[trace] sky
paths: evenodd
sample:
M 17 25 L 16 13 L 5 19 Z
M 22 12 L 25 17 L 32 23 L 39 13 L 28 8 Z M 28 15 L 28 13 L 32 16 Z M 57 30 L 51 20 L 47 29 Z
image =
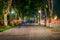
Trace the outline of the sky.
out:
M 60 0 L 54 0 L 54 8 L 59 18 L 60 18 Z

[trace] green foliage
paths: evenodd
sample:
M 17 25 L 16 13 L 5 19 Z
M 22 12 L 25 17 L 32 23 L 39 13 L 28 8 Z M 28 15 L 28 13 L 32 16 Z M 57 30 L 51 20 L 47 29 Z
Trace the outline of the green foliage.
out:
M 1 0 L 0 3 L 0 20 L 2 21 L 4 18 L 3 9 L 6 9 L 8 5 L 6 4 L 8 4 L 7 1 L 8 0 Z
M 34 15 L 37 15 L 37 13 L 36 12 L 38 12 L 39 9 L 40 9 L 40 6 L 42 9 L 44 9 L 44 7 L 48 8 L 48 3 L 46 3 L 47 2 L 47 0 L 13 0 L 13 3 L 14 5 L 13 6 L 15 6 L 16 8 L 19 12 L 20 15 L 22 14 L 23 17 L 27 16 L 27 17 L 30 17 L 32 15 L 34 16 Z M 46 4 L 47 4 L 47 5 Z
M 9 29 L 13 28 L 13 26 L 6 26 L 2 28 L 0 28 L 0 31 L 2 32 Z
M 2 15 L 2 11 L 3 7 L 1 0 L 0 2 L 0 15 Z
M 48 5 L 46 3 L 46 8 L 48 8 Z
M 1 0 L 0 3 L 0 15 L 2 15 L 3 8 L 6 9 L 7 7 L 7 0 Z

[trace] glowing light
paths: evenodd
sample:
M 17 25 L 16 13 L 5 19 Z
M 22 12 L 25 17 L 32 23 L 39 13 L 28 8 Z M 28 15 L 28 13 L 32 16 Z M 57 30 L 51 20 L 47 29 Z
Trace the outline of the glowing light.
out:
M 57 18 L 57 16 L 55 16 L 54 19 L 55 21 Z
M 13 8 L 12 9 L 11 13 L 14 14 L 15 12 Z
M 41 13 L 41 10 L 37 11 L 40 13 Z

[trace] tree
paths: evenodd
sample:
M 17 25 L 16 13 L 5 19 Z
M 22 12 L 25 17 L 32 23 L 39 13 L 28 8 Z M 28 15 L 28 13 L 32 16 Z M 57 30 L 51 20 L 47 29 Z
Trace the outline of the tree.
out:
M 2 0 L 0 0 L 0 25 L 3 25 L 3 15 L 2 11 L 3 7 L 3 3 Z
M 50 17 L 50 23 L 52 19 L 53 9 L 53 0 L 47 0 L 48 2 L 49 9 Z
M 24 16 L 32 14 L 37 10 L 38 10 L 38 7 L 39 9 L 42 3 L 42 0 L 17 0 L 19 1 L 15 0 L 14 1 L 13 0 L 14 4 L 19 12 L 20 15 L 22 12 L 23 17 Z M 17 2 L 16 3 L 16 1 L 17 1 Z M 31 12 L 33 13 L 30 13 Z
M 3 3 L 3 9 L 4 21 L 4 25 L 7 26 L 8 24 L 7 19 L 7 15 L 10 9 L 12 0 L 4 0 L 2 1 Z

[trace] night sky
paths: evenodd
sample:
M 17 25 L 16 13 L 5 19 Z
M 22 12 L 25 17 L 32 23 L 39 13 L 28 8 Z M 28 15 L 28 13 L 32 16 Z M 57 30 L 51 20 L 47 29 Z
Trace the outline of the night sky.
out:
M 58 17 L 60 18 L 60 0 L 54 0 L 54 8 L 56 12 Z

